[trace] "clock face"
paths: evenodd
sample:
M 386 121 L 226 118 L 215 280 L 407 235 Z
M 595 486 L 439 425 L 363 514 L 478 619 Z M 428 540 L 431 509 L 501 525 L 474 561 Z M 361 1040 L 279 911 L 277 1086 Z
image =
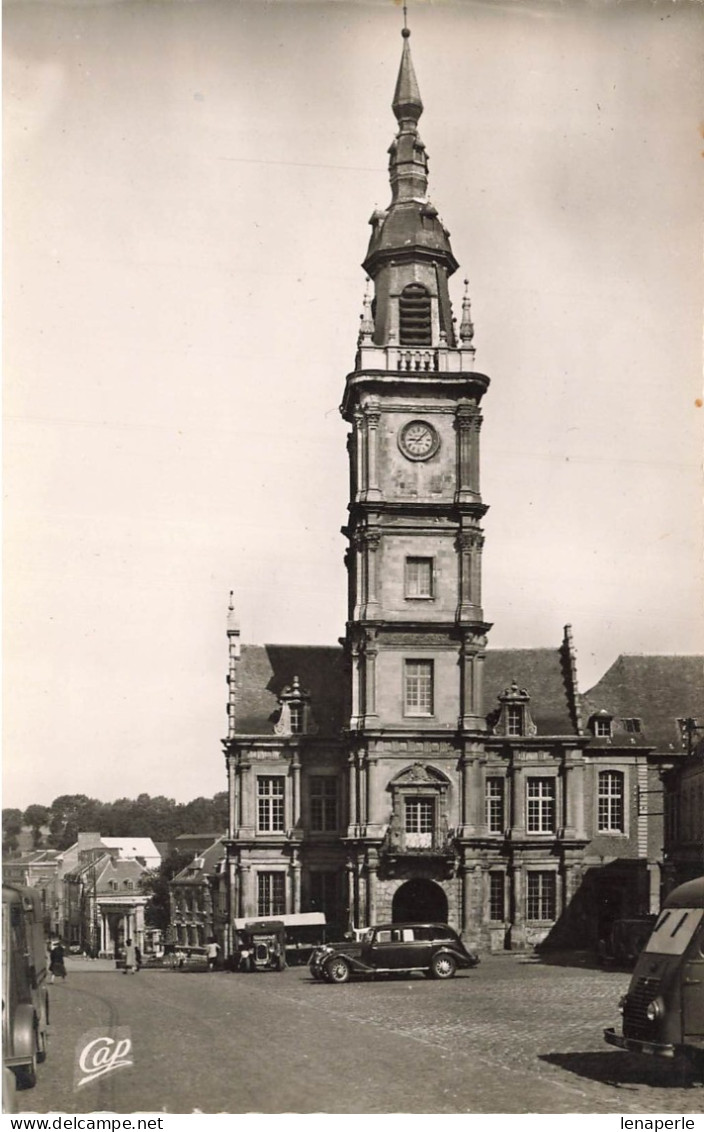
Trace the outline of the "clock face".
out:
M 422 460 L 430 458 L 439 448 L 440 440 L 435 428 L 427 422 L 419 420 L 408 422 L 401 430 L 399 437 L 399 445 L 404 455 L 413 460 Z

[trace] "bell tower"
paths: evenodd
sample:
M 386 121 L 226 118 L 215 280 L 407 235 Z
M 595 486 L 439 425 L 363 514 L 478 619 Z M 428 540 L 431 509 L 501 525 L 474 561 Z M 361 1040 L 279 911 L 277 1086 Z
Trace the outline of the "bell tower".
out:
M 486 731 L 481 682 L 487 631 L 481 596 L 482 519 L 486 510 L 480 494 L 480 404 L 490 379 L 474 369 L 473 327 L 466 283 L 459 328 L 453 316 L 448 282 L 457 268 L 448 233 L 428 195 L 428 156 L 418 128 L 423 106 L 410 52 L 410 31 L 404 26 L 402 57 L 392 105 L 398 128 L 389 150 L 390 204 L 372 214 L 370 242 L 363 265 L 368 277 L 354 370 L 347 377 L 341 413 L 349 424 L 350 496 L 347 535 L 348 614 L 345 644 L 351 676 L 350 732 L 360 751 L 370 752 L 374 737 L 437 741 L 453 736 L 456 747 Z

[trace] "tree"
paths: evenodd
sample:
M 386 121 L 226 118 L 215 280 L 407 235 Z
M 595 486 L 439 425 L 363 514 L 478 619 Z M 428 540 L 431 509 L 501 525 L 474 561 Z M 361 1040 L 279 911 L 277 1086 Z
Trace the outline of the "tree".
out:
M 35 848 L 39 846 L 42 839 L 41 828 L 49 822 L 52 813 L 48 807 L 38 804 L 32 804 L 24 811 L 24 823 L 32 828 L 33 842 Z
M 2 811 L 2 823 L 3 827 L 2 836 L 2 847 L 4 853 L 10 853 L 16 851 L 18 846 L 18 838 L 22 828 L 23 820 L 23 814 L 19 809 L 13 808 L 4 808 Z
M 150 900 L 145 910 L 145 921 L 148 926 L 157 927 L 166 932 L 170 919 L 169 883 L 175 875 L 192 862 L 193 853 L 181 850 L 171 852 L 163 859 L 159 868 L 151 871 L 141 879 L 140 886 L 143 893 L 150 896 Z

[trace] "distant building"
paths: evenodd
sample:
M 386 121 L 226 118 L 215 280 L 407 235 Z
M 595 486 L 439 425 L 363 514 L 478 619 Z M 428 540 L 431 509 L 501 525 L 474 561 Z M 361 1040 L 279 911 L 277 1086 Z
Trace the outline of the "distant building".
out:
M 94 847 L 81 849 L 78 862 L 64 874 L 65 912 L 64 939 L 70 945 L 78 945 L 95 956 L 118 957 L 128 938 L 144 951 L 144 910 L 149 898 L 142 890 L 141 884 L 148 871 L 145 865 L 138 860 L 120 858 L 115 850 Z
M 18 857 L 8 859 L 3 862 L 3 878 L 9 883 L 40 889 L 46 933 L 50 935 L 58 935 L 61 930 L 63 915 L 61 895 L 60 872 L 62 857 L 60 851 L 49 849 L 35 849 L 23 853 Z
M 202 947 L 215 935 L 222 947 L 225 934 L 226 910 L 226 891 L 221 881 L 225 850 L 222 838 L 218 838 L 173 878 L 169 885 L 170 899 L 170 942 L 186 947 Z

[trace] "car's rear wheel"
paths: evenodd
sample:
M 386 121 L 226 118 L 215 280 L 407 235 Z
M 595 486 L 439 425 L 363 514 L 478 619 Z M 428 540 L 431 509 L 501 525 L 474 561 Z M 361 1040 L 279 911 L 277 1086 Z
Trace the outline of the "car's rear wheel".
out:
M 452 955 L 442 952 L 433 956 L 431 963 L 430 969 L 432 977 L 436 979 L 449 979 L 455 976 L 456 968 L 456 962 Z
M 351 970 L 348 961 L 343 957 L 337 957 L 328 961 L 326 965 L 325 970 L 327 977 L 330 982 L 339 984 L 347 982 L 350 978 Z

